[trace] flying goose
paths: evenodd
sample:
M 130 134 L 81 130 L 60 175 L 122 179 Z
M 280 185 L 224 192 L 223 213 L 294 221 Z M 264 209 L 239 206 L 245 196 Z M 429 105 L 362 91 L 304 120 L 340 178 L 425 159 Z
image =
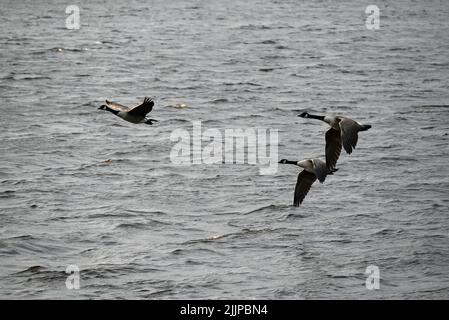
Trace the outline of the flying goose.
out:
M 328 169 L 325 162 L 319 159 L 308 159 L 300 161 L 290 161 L 286 159 L 283 159 L 278 162 L 284 164 L 291 164 L 296 165 L 304 169 L 298 175 L 297 183 L 295 189 L 293 205 L 295 206 L 299 206 L 309 191 L 313 183 L 318 179 L 320 183 L 324 183 L 326 176 L 332 174 L 338 170 L 337 168 Z
M 325 136 L 326 140 L 325 155 L 326 153 L 326 167 L 329 169 L 335 168 L 336 164 L 341 152 L 342 146 L 348 154 L 351 154 L 357 143 L 358 139 L 358 131 L 366 131 L 371 128 L 371 125 L 363 125 L 349 118 L 338 116 L 333 117 L 313 115 L 303 111 L 298 117 L 317 119 L 326 122 L 331 128 L 327 131 Z
M 109 111 L 123 119 L 129 122 L 137 124 L 138 123 L 143 123 L 151 125 L 158 120 L 147 118 L 146 119 L 146 115 L 151 112 L 154 105 L 154 101 L 146 96 L 141 104 L 131 108 L 122 105 L 111 101 L 105 100 L 106 105 L 101 105 L 98 109 L 106 110 Z

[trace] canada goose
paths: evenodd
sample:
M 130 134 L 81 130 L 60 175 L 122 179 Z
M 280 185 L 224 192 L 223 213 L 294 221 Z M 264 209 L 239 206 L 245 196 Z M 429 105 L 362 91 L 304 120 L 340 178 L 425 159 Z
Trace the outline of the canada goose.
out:
M 325 162 L 319 159 L 308 159 L 300 161 L 290 161 L 286 159 L 283 159 L 278 162 L 284 164 L 291 164 L 296 165 L 304 169 L 298 175 L 297 183 L 295 189 L 293 205 L 295 206 L 299 206 L 309 191 L 312 185 L 317 178 L 321 183 L 324 183 L 326 176 L 332 174 L 339 170 L 336 168 L 328 169 Z
M 339 116 L 333 117 L 313 115 L 303 111 L 298 117 L 317 119 L 326 122 L 331 128 L 327 131 L 325 136 L 326 140 L 325 155 L 326 153 L 326 165 L 329 170 L 335 167 L 341 152 L 342 145 L 347 153 L 351 154 L 357 143 L 358 139 L 358 131 L 366 131 L 371 128 L 371 125 L 363 125 L 349 118 Z
M 151 125 L 158 120 L 147 118 L 146 117 L 147 114 L 152 111 L 154 104 L 153 100 L 145 96 L 143 103 L 132 108 L 121 105 L 117 103 L 106 100 L 106 105 L 101 105 L 98 109 L 106 110 L 109 111 L 123 119 L 129 122 L 137 124 L 138 123 L 143 123 Z

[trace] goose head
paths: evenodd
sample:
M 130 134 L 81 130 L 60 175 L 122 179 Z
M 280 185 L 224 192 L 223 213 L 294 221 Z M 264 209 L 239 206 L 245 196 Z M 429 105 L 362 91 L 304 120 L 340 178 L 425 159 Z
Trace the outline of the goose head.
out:
M 297 116 L 299 117 L 308 118 L 309 116 L 308 112 L 304 111 L 306 112 L 302 112 L 302 113 Z
M 100 110 L 104 110 L 108 107 L 106 105 L 102 105 L 97 109 Z
M 285 159 L 280 160 L 278 163 L 285 164 L 299 165 L 298 164 L 298 162 L 297 161 L 293 161 Z

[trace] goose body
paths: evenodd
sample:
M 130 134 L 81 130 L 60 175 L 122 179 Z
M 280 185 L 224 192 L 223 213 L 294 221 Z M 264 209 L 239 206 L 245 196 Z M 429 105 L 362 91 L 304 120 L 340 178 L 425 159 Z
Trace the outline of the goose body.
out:
M 134 107 L 128 107 L 111 101 L 105 100 L 106 104 L 99 107 L 99 109 L 106 110 L 129 122 L 136 124 L 139 123 L 143 123 L 151 125 L 158 120 L 147 118 L 146 115 L 151 112 L 154 105 L 153 100 L 147 97 L 145 97 L 142 103 Z
M 341 152 L 342 146 L 348 154 L 351 154 L 353 150 L 356 146 L 358 141 L 358 131 L 366 131 L 371 128 L 371 125 L 363 125 L 349 118 L 340 116 L 331 117 L 327 116 L 312 115 L 307 112 L 302 112 L 299 117 L 316 119 L 327 123 L 331 128 L 326 133 L 326 146 L 325 150 L 326 156 L 326 165 L 328 169 L 336 168 L 335 167 Z
M 316 158 L 317 159 L 309 159 L 298 161 L 292 161 L 285 159 L 280 160 L 279 163 L 286 164 L 292 164 L 300 167 L 305 169 L 299 173 L 295 189 L 293 205 L 298 206 L 302 203 L 305 197 L 309 191 L 313 183 L 318 179 L 320 183 L 324 183 L 325 179 L 328 174 L 332 174 L 338 170 L 337 168 L 328 169 L 325 162 L 321 160 Z

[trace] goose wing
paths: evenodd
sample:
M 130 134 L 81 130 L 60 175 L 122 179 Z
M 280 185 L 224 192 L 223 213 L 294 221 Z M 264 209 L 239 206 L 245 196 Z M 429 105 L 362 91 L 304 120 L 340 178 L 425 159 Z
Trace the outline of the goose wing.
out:
M 326 166 L 328 170 L 335 168 L 337 162 L 341 152 L 342 147 L 341 136 L 340 132 L 339 131 L 332 128 L 327 131 L 325 136 L 326 142 L 325 152 L 326 156 Z
M 128 113 L 134 116 L 140 116 L 144 117 L 150 112 L 151 112 L 154 105 L 154 103 L 151 98 L 145 97 L 143 102 L 139 105 L 134 107 L 128 111 Z
M 310 173 L 305 170 L 304 170 L 298 174 L 297 184 L 296 184 L 294 196 L 294 203 L 293 201 L 294 206 L 299 206 L 309 191 L 311 187 L 311 186 L 315 181 L 317 178 L 314 174 Z
M 343 145 L 344 148 L 348 154 L 351 154 L 354 148 L 356 147 L 358 139 L 358 133 L 360 126 L 358 123 L 351 119 L 347 118 L 343 118 L 340 122 L 339 125 L 341 129 L 341 138 Z
M 124 106 L 120 104 L 107 100 L 105 100 L 106 103 L 108 107 L 110 107 L 112 109 L 121 112 L 119 111 L 125 112 L 129 111 L 129 107 Z
M 315 173 L 315 175 L 322 184 L 324 182 L 328 171 L 325 162 L 320 160 L 320 159 L 312 159 L 313 169 Z

